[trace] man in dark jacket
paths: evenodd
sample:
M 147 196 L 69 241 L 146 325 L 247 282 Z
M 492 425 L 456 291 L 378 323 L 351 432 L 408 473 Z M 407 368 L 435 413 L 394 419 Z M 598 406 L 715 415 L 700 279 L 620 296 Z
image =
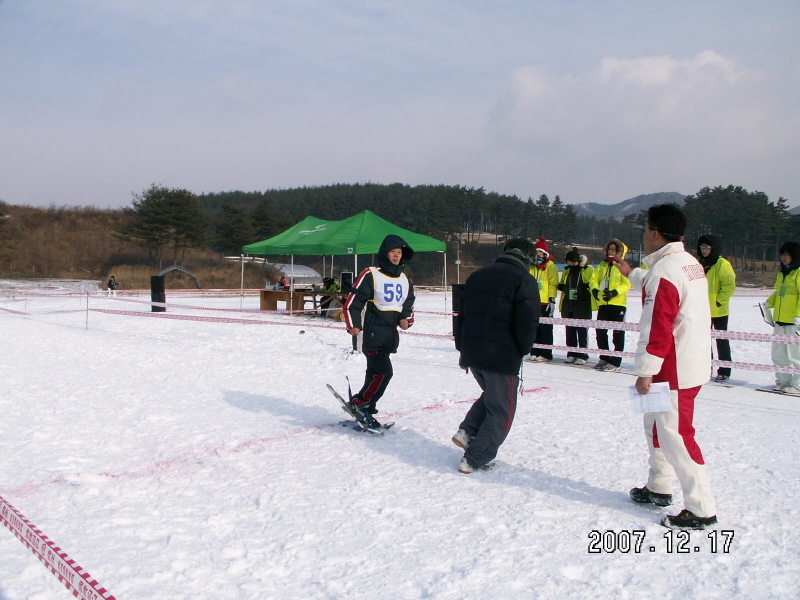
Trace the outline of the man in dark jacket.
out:
M 373 428 L 380 427 L 379 423 L 371 416 L 378 412 L 375 405 L 382 396 L 393 375 L 390 354 L 396 353 L 399 343 L 398 327 L 406 331 L 413 323 L 413 308 L 415 297 L 412 283 L 402 271 L 405 264 L 415 254 L 410 246 L 399 236 L 389 234 L 383 241 L 379 250 L 377 267 L 370 267 L 361 272 L 345 302 L 343 311 L 348 332 L 355 337 L 363 331 L 362 350 L 367 360 L 365 380 L 361 390 L 351 398 L 351 405 L 363 415 Z
M 539 292 L 536 280 L 528 272 L 536 251 L 533 243 L 526 238 L 515 238 L 505 243 L 503 255 L 497 258 L 495 263 L 473 273 L 466 282 L 454 328 L 455 344 L 460 353 L 460 367 L 471 370 L 483 393 L 470 409 L 452 441 L 466 451 L 459 467 L 459 472 L 468 473 L 489 467 L 510 429 L 515 414 L 519 373 L 523 358 L 530 350 L 534 341 L 540 314 Z

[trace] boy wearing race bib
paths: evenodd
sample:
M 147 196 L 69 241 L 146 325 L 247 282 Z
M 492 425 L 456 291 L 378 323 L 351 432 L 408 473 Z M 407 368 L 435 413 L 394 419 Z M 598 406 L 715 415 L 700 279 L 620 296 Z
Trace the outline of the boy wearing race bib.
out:
M 363 414 L 373 415 L 378 412 L 375 406 L 384 393 L 393 375 L 390 354 L 396 353 L 399 343 L 398 329 L 407 330 L 413 323 L 414 292 L 412 283 L 402 271 L 405 264 L 415 253 L 404 240 L 396 235 L 388 235 L 383 241 L 379 250 L 377 267 L 370 267 L 361 272 L 345 302 L 343 311 L 348 332 L 353 337 L 363 332 L 362 350 L 368 362 L 363 387 L 351 399 L 353 407 Z M 375 428 L 380 425 L 373 419 Z

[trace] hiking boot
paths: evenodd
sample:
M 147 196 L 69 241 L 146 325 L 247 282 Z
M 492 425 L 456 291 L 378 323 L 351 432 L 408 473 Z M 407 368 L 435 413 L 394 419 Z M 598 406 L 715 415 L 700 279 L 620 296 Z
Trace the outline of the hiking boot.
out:
M 598 361 L 594 368 L 599 370 L 608 363 L 606 360 L 602 359 Z
M 533 362 L 550 362 L 552 359 L 544 357 L 545 356 L 537 356 L 533 358 Z
M 651 503 L 657 506 L 662 507 L 668 506 L 672 504 L 672 494 L 661 494 L 650 491 L 646 486 L 641 488 L 634 488 L 630 490 L 630 497 L 634 502 L 641 503 Z
M 786 394 L 793 395 L 800 395 L 800 388 L 793 386 L 786 386 L 788 387 L 784 387 L 781 391 Z
M 469 474 L 478 471 L 488 471 L 495 467 L 495 463 L 489 463 L 485 465 L 478 467 L 472 467 L 467 461 L 466 457 L 462 457 L 459 467 L 459 472 L 465 474 Z
M 782 392 L 788 385 L 788 384 L 777 382 L 772 388 L 773 392 L 774 391 Z
M 605 372 L 615 372 L 620 370 L 622 368 L 619 366 L 617 366 L 610 363 L 606 363 L 606 364 L 602 366 L 599 370 Z
M 459 429 L 455 435 L 451 439 L 453 443 L 461 448 L 466 451 L 467 450 L 471 440 L 471 436 L 468 435 L 464 429 Z
M 373 430 L 377 430 L 382 428 L 382 424 L 376 420 L 373 416 L 368 413 L 365 419 L 365 424 L 368 428 Z
M 724 375 L 720 374 L 715 377 L 714 381 L 718 383 L 724 382 L 729 380 L 730 376 L 728 375 Z
M 369 402 L 364 400 L 358 395 L 353 395 L 348 403 L 348 404 L 352 411 L 358 415 L 360 415 L 366 424 L 371 417 L 369 410 Z
M 576 362 L 576 357 L 572 356 L 570 356 L 566 358 L 565 363 L 571 363 L 569 364 Z
M 706 517 L 698 517 L 688 510 L 684 509 L 678 515 L 670 516 L 666 516 L 662 519 L 661 524 L 666 527 L 672 528 L 700 530 L 717 524 L 717 520 L 716 516 Z
M 579 358 L 577 358 L 574 360 L 574 364 L 577 365 L 585 365 L 587 361 L 585 359 Z

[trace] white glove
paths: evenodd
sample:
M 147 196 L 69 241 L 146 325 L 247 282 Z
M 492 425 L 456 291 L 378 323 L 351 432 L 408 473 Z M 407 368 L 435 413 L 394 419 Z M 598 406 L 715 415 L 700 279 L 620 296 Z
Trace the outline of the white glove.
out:
M 547 316 L 552 317 L 555 313 L 556 304 L 554 300 L 550 299 L 552 300 L 548 303 L 548 309 Z M 800 320 L 800 318 L 797 319 Z
M 800 317 L 795 317 L 793 320 L 793 324 L 797 327 L 800 327 Z

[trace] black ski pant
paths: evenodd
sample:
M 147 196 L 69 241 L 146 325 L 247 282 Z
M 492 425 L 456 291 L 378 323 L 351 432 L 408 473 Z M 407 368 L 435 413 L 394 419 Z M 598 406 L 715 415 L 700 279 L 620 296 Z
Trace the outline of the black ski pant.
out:
M 626 307 L 615 305 L 601 305 L 598 309 L 597 316 L 597 320 L 604 321 L 612 321 L 623 322 L 626 314 Z M 604 329 L 596 329 L 596 336 L 598 349 L 609 350 L 609 345 L 608 330 Z M 624 351 L 625 341 L 625 331 L 621 330 L 613 330 L 613 338 L 614 350 L 620 352 Z M 601 355 L 599 359 L 607 362 L 617 367 L 621 366 L 622 357 L 608 356 Z
M 553 345 L 554 336 L 553 335 L 553 325 L 549 324 L 539 323 L 536 330 L 535 344 Z M 530 355 L 533 356 L 540 356 L 552 360 L 553 354 L 551 349 L 532 348 Z M 553 316 L 546 313 L 548 304 L 541 304 L 541 314 L 544 316 Z
M 731 353 L 729 340 L 717 338 L 716 341 L 718 360 L 725 361 L 731 361 Z M 729 315 L 717 317 L 712 317 L 712 328 L 718 330 L 727 330 L 728 326 L 728 321 Z M 731 369 L 723 367 L 718 367 L 717 375 L 722 375 L 730 377 Z
M 483 392 L 471 407 L 460 426 L 471 438 L 465 457 L 470 466 L 478 468 L 492 461 L 496 456 L 499 448 L 506 438 L 513 422 L 517 401 L 517 392 L 519 384 L 519 376 L 472 368 L 473 375 Z
M 568 347 L 573 347 L 588 348 L 588 329 L 585 327 L 581 327 L 565 326 L 566 330 L 566 343 Z M 588 360 L 589 354 L 569 351 L 567 354 L 568 357 L 573 357 Z M 571 319 L 574 318 L 571 313 L 566 317 Z
M 363 351 L 367 361 L 367 366 L 364 383 L 360 391 L 356 395 L 361 399 L 355 404 L 368 404 L 371 412 L 375 410 L 375 404 L 383 395 L 393 375 L 393 369 L 388 351 L 370 350 Z

